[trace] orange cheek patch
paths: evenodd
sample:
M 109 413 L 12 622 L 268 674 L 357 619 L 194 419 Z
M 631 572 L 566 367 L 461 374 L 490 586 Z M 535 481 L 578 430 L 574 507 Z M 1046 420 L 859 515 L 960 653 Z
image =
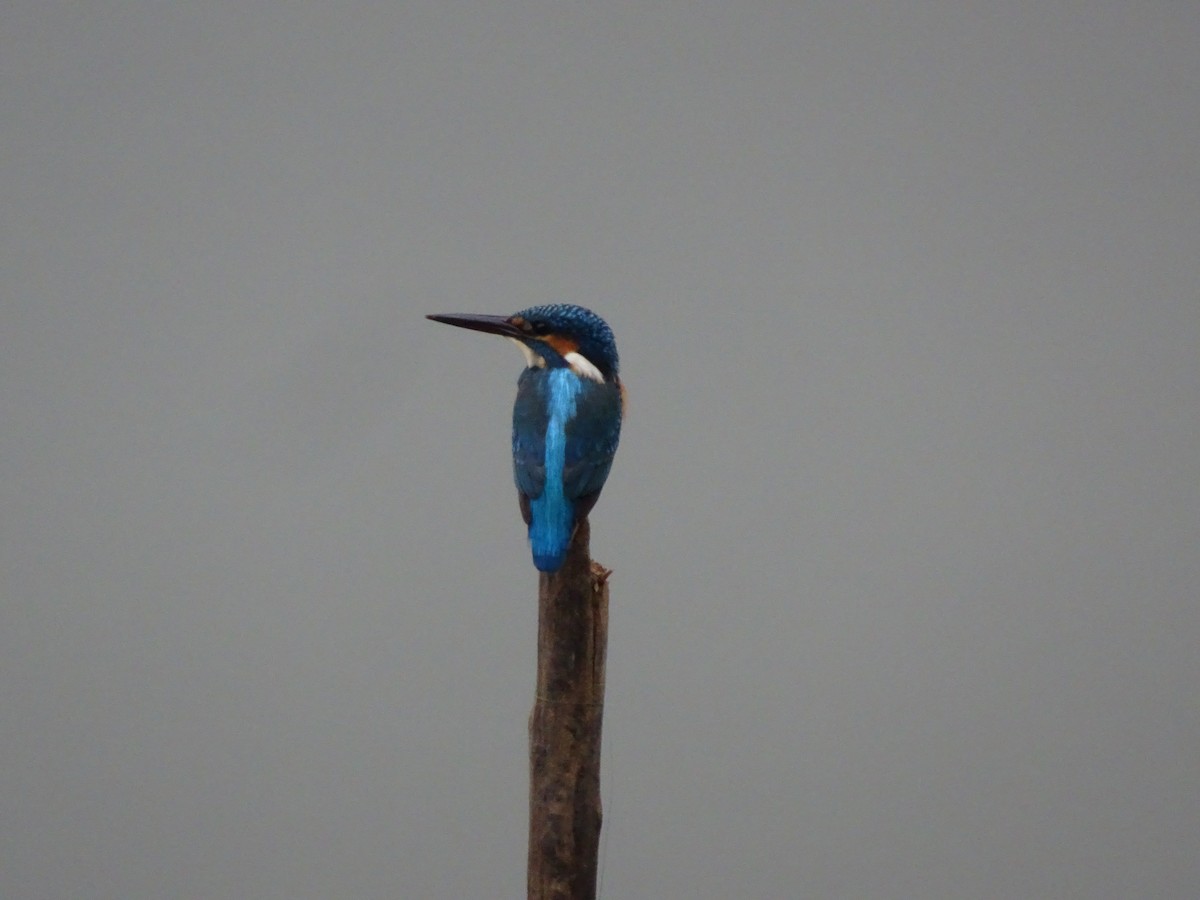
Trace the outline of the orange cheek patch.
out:
M 574 352 L 578 350 L 578 344 L 568 338 L 557 335 L 548 335 L 541 339 L 556 351 L 559 355 L 564 357 L 569 353 Z

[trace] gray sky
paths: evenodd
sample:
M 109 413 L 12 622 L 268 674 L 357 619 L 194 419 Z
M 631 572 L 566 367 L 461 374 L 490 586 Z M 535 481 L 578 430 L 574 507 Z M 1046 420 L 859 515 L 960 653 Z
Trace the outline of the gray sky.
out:
M 521 359 L 506 342 L 427 323 L 426 312 L 506 312 L 554 300 L 591 305 L 615 327 L 631 401 L 621 451 L 593 521 L 593 554 L 614 570 L 605 743 L 604 897 L 1188 898 L 1200 879 L 1200 603 L 1200 7 L 1193 3 L 602 4 L 550 1 L 495 4 L 7 3 L 0 35 L 0 403 L 0 894 L 6 898 L 492 898 L 524 895 L 527 720 L 534 676 L 536 587 L 509 472 L 509 413 Z

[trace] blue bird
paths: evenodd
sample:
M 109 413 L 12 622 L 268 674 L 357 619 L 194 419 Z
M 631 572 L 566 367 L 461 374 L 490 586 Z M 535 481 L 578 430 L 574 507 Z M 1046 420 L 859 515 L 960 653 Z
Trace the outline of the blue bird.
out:
M 614 337 L 607 323 L 592 311 L 576 305 L 554 304 L 531 307 L 510 316 L 464 314 L 427 316 L 430 320 L 507 337 L 517 343 L 528 365 L 519 378 L 512 427 L 513 471 L 522 515 L 526 523 L 535 567 L 541 572 L 554 572 L 563 566 L 576 524 L 587 516 L 597 500 L 610 470 L 618 444 L 624 405 L 624 392 L 618 374 L 618 357 Z

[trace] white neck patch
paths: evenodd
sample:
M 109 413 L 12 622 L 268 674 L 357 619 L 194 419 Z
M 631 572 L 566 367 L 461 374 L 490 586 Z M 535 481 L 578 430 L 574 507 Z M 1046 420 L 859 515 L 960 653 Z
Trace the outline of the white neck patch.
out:
M 588 359 L 576 351 L 568 353 L 563 357 L 575 374 L 583 378 L 587 378 L 599 383 L 604 383 L 604 378 L 599 369 Z
M 520 349 L 524 357 L 529 368 L 545 368 L 546 364 L 544 358 L 536 354 L 523 342 L 515 338 L 507 338 L 511 341 Z

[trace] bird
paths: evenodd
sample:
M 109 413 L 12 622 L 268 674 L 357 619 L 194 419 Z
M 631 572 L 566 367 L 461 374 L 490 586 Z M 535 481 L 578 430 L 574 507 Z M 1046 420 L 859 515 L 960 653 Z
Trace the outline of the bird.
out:
M 589 309 L 573 304 L 557 303 L 530 307 L 508 316 L 475 314 L 430 314 L 428 320 L 510 338 L 522 352 L 527 366 L 518 378 L 512 421 L 513 475 L 536 569 L 545 573 L 557 572 L 563 565 L 576 527 L 593 508 L 610 472 L 619 439 L 626 397 L 619 376 L 619 361 L 613 331 L 601 317 Z

